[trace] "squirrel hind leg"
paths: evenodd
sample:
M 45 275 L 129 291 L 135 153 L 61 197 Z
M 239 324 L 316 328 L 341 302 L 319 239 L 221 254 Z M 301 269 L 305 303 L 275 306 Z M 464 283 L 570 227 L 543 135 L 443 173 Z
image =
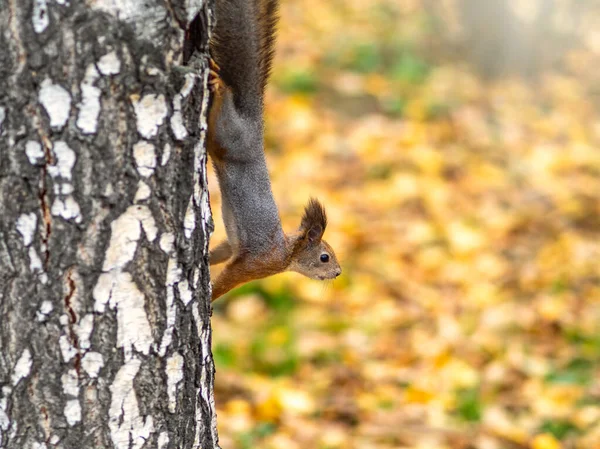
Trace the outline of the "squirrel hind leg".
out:
M 209 262 L 211 266 L 219 264 L 225 262 L 232 257 L 233 253 L 230 243 L 226 239 L 209 252 Z

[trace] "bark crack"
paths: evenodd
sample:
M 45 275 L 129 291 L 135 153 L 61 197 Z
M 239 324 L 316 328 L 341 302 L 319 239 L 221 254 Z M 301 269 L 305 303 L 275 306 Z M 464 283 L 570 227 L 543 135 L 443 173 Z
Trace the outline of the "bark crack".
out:
M 49 241 L 52 231 L 52 218 L 48 198 L 48 188 L 47 183 L 48 167 L 56 163 L 52 150 L 52 143 L 48 137 L 44 129 L 40 124 L 38 110 L 33 107 L 34 125 L 37 129 L 44 151 L 45 159 L 41 169 L 39 192 L 40 207 L 44 224 L 44 231 L 41 236 L 42 245 L 41 249 L 43 253 L 43 269 L 47 273 L 50 256 Z
M 46 184 L 47 168 L 45 163 L 42 167 L 39 192 L 38 196 L 40 201 L 40 207 L 44 224 L 44 231 L 41 236 L 42 245 L 41 249 L 43 253 L 43 267 L 45 272 L 47 273 L 50 256 L 49 245 L 49 241 L 52 229 L 51 228 L 51 215 L 47 197 L 47 186 Z
M 66 310 L 68 317 L 68 334 L 71 344 L 76 351 L 74 358 L 74 367 L 78 377 L 80 377 L 81 363 L 81 352 L 79 343 L 79 339 L 75 331 L 74 327 L 77 322 L 77 315 L 72 306 L 72 300 L 76 291 L 76 284 L 72 277 L 72 268 L 69 268 L 66 274 L 66 278 L 68 286 L 68 292 L 64 299 L 65 310 Z

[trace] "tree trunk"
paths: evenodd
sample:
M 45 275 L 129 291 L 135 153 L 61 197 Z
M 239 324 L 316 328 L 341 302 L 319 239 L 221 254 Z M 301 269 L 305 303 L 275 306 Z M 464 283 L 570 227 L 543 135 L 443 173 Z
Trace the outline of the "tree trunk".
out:
M 205 179 L 205 141 L 207 94 L 206 45 L 212 5 L 202 0 L 0 0 L 0 449 L 79 448 L 218 448 L 213 393 L 214 370 L 211 349 L 209 274 L 207 260 L 208 239 L 212 224 Z M 200 25 L 200 55 L 190 67 L 181 68 L 186 27 L 194 17 Z

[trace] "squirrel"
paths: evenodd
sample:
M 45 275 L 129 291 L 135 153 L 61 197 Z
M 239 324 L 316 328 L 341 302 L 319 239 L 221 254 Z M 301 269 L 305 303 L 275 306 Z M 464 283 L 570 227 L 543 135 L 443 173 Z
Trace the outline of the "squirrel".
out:
M 222 215 L 228 239 L 216 246 L 209 254 L 210 265 L 228 262 L 212 285 L 212 302 L 240 284 L 286 271 L 298 272 L 310 278 L 322 280 L 336 278 L 342 272 L 333 249 L 322 238 L 327 225 L 325 209 L 316 199 L 309 199 L 298 231 L 288 234 L 283 231 L 277 206 L 274 199 L 264 153 L 263 116 L 265 90 L 270 72 L 274 52 L 275 30 L 278 18 L 278 0 L 216 0 L 216 23 L 209 46 L 211 56 L 209 82 L 212 94 L 208 117 L 207 148 L 216 172 L 222 197 Z

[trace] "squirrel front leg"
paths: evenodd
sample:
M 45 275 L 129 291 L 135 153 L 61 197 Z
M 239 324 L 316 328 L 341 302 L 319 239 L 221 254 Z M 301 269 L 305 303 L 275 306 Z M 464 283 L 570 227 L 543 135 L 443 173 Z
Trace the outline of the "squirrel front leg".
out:
M 211 301 L 215 300 L 239 285 L 257 279 L 264 277 L 264 275 L 260 271 L 256 269 L 256 264 L 246 256 L 240 255 L 229 261 L 212 285 L 212 297 Z
M 215 300 L 240 284 L 244 282 L 240 265 L 238 261 L 230 261 L 225 267 L 216 280 L 212 283 L 212 295 L 211 302 Z

